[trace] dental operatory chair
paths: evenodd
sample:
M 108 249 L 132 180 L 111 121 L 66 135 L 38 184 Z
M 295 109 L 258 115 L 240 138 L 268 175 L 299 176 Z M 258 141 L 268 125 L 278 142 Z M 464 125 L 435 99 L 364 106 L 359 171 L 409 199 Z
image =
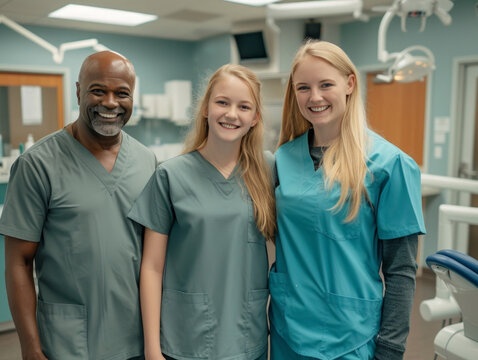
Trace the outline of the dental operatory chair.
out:
M 455 299 L 461 311 L 463 321 L 455 324 L 444 327 L 436 336 L 434 341 L 435 349 L 435 353 L 441 357 L 448 360 L 478 360 L 478 260 L 455 250 L 441 250 L 436 253 L 427 257 L 426 261 L 428 265 L 439 278 L 443 280 Z

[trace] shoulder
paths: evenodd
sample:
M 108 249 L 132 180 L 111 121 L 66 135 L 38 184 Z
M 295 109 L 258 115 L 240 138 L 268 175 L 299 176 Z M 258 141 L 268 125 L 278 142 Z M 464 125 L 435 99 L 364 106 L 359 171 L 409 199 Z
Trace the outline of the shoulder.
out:
M 155 156 L 153 152 L 148 148 L 133 137 L 125 132 L 123 131 L 122 130 L 123 139 L 128 142 L 130 147 L 134 153 L 138 154 L 140 156 L 145 156 L 149 159 L 155 159 Z
M 163 162 L 158 165 L 158 171 L 172 174 L 179 173 L 183 175 L 185 170 L 189 173 L 197 167 L 199 163 L 198 155 L 196 151 L 188 153 L 179 155 L 175 157 L 169 159 Z
M 369 140 L 368 165 L 371 170 L 380 170 L 388 172 L 392 172 L 395 166 L 400 166 L 411 168 L 409 169 L 419 171 L 419 168 L 417 164 L 410 156 L 394 145 L 379 135 L 369 130 L 368 133 Z
M 38 140 L 17 159 L 18 162 L 24 161 L 31 164 L 41 163 L 46 165 L 56 163 L 62 156 L 60 155 L 65 152 L 67 137 L 69 135 L 66 131 L 62 129 L 48 135 Z
M 377 180 L 379 179 L 386 180 L 393 176 L 399 176 L 406 178 L 410 177 L 419 179 L 420 175 L 420 169 L 417 163 L 410 156 L 388 141 L 371 131 L 369 132 L 370 148 L 368 154 L 367 165 L 370 171 Z
M 308 131 L 305 132 L 305 133 L 296 138 L 281 145 L 277 150 L 275 154 L 277 156 L 283 153 L 291 152 L 292 151 L 298 147 L 302 147 L 304 142 L 308 143 Z

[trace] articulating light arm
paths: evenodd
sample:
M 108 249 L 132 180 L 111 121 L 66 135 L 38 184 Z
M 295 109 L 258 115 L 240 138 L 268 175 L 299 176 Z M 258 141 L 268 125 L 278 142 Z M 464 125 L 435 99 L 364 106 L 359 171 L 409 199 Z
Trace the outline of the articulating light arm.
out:
M 70 42 L 64 43 L 58 48 L 48 42 L 15 22 L 9 19 L 3 15 L 0 15 L 0 24 L 3 23 L 10 28 L 15 31 L 24 36 L 28 39 L 52 53 L 53 61 L 58 64 L 63 63 L 64 55 L 65 51 L 83 48 L 92 47 L 96 51 L 108 50 L 108 48 L 101 44 L 99 44 L 97 39 L 92 39 Z

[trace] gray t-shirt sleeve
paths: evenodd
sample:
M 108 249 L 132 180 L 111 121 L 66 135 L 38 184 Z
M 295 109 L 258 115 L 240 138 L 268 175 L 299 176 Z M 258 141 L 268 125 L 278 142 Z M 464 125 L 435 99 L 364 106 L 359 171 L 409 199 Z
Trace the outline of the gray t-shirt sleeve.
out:
M 35 242 L 39 242 L 41 237 L 43 226 L 48 210 L 48 205 L 51 189 L 47 178 L 31 160 L 21 155 L 12 166 L 2 214 L 0 221 L 0 233 L 6 235 L 24 240 Z
M 383 301 L 381 323 L 376 345 L 375 359 L 380 360 L 398 360 L 403 359 L 403 355 L 405 351 L 406 341 L 409 331 L 410 318 L 415 289 L 415 276 L 417 268 L 416 260 L 418 244 L 418 235 L 414 234 L 406 237 L 381 241 L 383 258 L 382 267 L 385 283 L 385 293 Z

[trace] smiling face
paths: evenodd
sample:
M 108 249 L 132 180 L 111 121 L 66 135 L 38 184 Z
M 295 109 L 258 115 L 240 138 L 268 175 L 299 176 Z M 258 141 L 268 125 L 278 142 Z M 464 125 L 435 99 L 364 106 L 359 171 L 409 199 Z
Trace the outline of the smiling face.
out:
M 250 89 L 245 82 L 233 75 L 226 74 L 218 80 L 212 89 L 207 106 L 206 116 L 209 125 L 208 141 L 223 142 L 231 143 L 239 145 L 242 138 L 257 122 L 257 107 Z
M 133 105 L 133 95 L 135 79 L 134 71 L 131 65 L 126 59 L 115 53 L 111 52 L 103 52 L 94 54 L 86 61 L 82 67 L 77 85 L 77 93 L 78 103 L 80 107 L 80 115 L 79 120 L 84 122 L 88 128 L 98 135 L 109 137 L 118 135 L 131 116 Z
M 353 75 L 346 76 L 328 62 L 318 57 L 307 55 L 298 65 L 293 75 L 293 85 L 298 107 L 303 117 L 313 125 L 316 134 L 319 132 L 326 143 L 338 136 L 342 119 L 346 109 L 347 96 L 352 93 L 355 83 L 355 79 Z

